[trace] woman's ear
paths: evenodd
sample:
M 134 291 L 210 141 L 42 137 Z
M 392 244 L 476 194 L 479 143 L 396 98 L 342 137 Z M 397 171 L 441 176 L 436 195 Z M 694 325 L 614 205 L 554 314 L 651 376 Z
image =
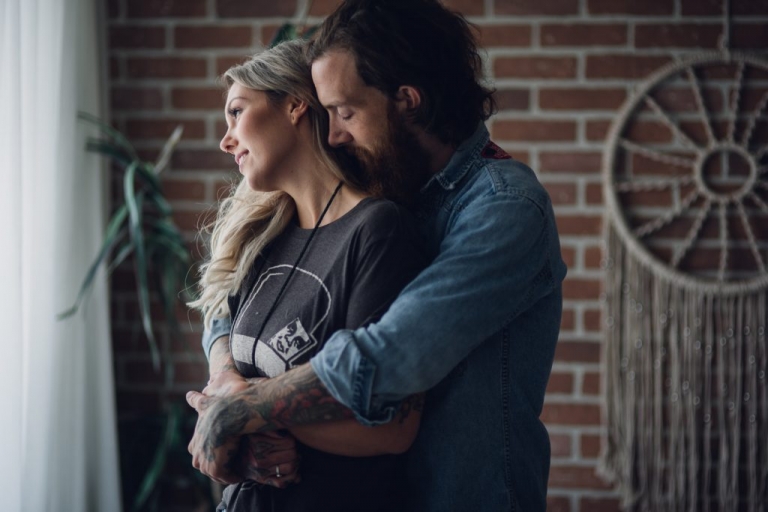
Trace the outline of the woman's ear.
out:
M 292 124 L 297 126 L 302 116 L 307 112 L 308 104 L 304 101 L 300 100 L 296 98 L 290 98 L 287 103 L 288 113 Z
M 417 109 L 422 105 L 422 93 L 417 87 L 406 85 L 404 85 L 399 87 L 395 94 L 395 104 L 398 111 L 407 116 L 413 115 Z

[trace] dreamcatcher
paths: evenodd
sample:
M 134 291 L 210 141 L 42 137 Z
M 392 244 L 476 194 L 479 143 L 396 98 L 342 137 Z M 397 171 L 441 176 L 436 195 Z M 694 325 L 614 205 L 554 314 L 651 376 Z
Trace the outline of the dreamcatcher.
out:
M 726 0 L 720 52 L 704 53 L 667 65 L 650 76 L 623 106 L 610 130 L 605 152 L 603 181 L 606 206 L 606 236 L 604 305 L 606 418 L 607 428 L 601 471 L 618 484 L 625 507 L 654 511 L 768 511 L 768 368 L 766 338 L 768 270 L 768 63 L 758 58 L 729 51 L 728 4 Z

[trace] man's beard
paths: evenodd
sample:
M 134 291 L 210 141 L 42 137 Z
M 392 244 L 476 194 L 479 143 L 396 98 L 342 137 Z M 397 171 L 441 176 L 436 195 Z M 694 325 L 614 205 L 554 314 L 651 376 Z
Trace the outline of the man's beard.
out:
M 394 104 L 390 103 L 387 114 L 387 126 L 386 139 L 377 144 L 372 150 L 358 147 L 347 147 L 345 150 L 355 166 L 361 171 L 368 185 L 368 192 L 373 195 L 387 198 L 408 205 L 413 205 L 420 189 L 426 182 L 430 176 L 428 153 L 420 145 L 409 129 L 405 119 L 396 112 Z

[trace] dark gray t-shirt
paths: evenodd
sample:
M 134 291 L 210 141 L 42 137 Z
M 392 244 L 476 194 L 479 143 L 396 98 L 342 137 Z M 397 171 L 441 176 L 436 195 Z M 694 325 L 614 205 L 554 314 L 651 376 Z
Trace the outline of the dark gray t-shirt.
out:
M 379 318 L 403 288 L 426 265 L 414 222 L 406 210 L 389 201 L 367 198 L 339 219 L 318 229 L 266 324 L 262 324 L 312 231 L 292 225 L 272 242 L 262 257 L 258 258 L 242 288 L 245 292 L 231 301 L 234 321 L 230 340 L 232 355 L 241 374 L 247 377 L 274 377 L 309 361 L 333 332 L 340 329 L 361 327 Z M 226 510 L 273 511 L 328 511 L 393 510 L 391 499 L 397 497 L 398 458 L 393 456 L 363 457 L 343 457 L 322 452 L 298 443 L 301 457 L 301 483 L 282 490 L 251 483 L 241 486 L 234 504 L 230 503 Z

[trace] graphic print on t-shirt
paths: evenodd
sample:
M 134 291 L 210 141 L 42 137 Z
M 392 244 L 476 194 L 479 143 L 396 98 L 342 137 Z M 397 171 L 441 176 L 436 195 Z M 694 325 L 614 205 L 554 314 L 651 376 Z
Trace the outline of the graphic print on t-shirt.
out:
M 294 272 L 290 282 L 268 322 L 268 325 L 262 334 L 262 339 L 257 342 L 255 336 L 261 326 L 260 321 L 270 308 L 291 270 L 292 265 L 276 265 L 265 270 L 258 279 L 233 328 L 232 354 L 235 361 L 255 366 L 259 374 L 274 377 L 304 362 L 308 353 L 319 345 L 313 334 L 316 328 L 321 325 L 329 314 L 332 300 L 329 290 L 318 276 L 299 267 Z M 312 304 L 312 312 L 320 312 L 320 318 L 314 318 L 314 314 L 295 308 L 294 304 Z M 280 318 L 286 318 L 286 323 L 275 332 L 276 325 Z M 302 312 L 305 322 L 313 322 L 308 330 L 299 316 Z

